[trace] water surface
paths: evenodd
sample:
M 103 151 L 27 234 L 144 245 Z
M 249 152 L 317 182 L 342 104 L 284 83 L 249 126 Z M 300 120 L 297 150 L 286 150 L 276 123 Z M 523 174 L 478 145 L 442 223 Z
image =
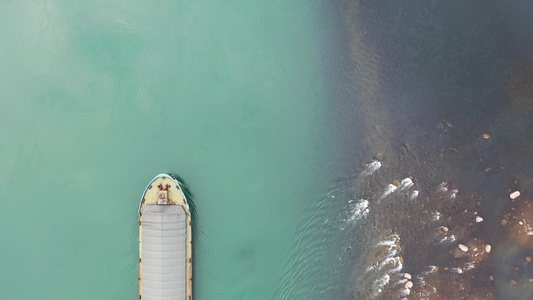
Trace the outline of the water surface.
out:
M 196 208 L 194 253 L 194 293 L 198 299 L 287 299 L 324 297 L 339 287 L 332 264 L 338 258 L 328 254 L 328 219 L 336 218 L 327 194 L 335 179 L 335 148 L 331 146 L 327 96 L 323 68 L 323 22 L 320 3 L 305 1 L 271 1 L 260 4 L 247 1 L 161 1 L 152 3 L 124 1 L 83 3 L 57 0 L 53 1 L 9 1 L 0 6 L 0 38 L 5 46 L 0 61 L 2 78 L 0 82 L 1 102 L 0 169 L 3 231 L 0 235 L 2 298 L 9 299 L 137 299 L 137 205 L 145 186 L 157 173 L 170 172 L 180 176 L 190 190 Z
M 341 118 L 338 126 L 349 140 L 362 142 L 345 151 L 347 157 L 359 162 L 353 176 L 345 178 L 352 184 L 353 201 L 348 204 L 358 222 L 352 231 L 357 238 L 351 283 L 353 299 L 393 299 L 406 297 L 416 299 L 530 299 L 533 279 L 530 261 L 532 247 L 529 236 L 532 219 L 530 207 L 531 164 L 529 158 L 532 149 L 531 122 L 533 114 L 531 86 L 533 37 L 530 29 L 533 25 L 528 17 L 533 8 L 529 2 L 521 1 L 506 6 L 496 1 L 453 2 L 430 1 L 422 4 L 346 1 L 338 6 L 345 17 L 337 26 L 344 29 L 343 37 L 338 40 L 348 54 L 338 59 L 336 92 L 340 103 L 339 114 L 353 118 Z M 521 191 L 521 197 L 512 201 L 508 195 L 515 190 Z M 465 254 L 458 245 L 467 246 Z

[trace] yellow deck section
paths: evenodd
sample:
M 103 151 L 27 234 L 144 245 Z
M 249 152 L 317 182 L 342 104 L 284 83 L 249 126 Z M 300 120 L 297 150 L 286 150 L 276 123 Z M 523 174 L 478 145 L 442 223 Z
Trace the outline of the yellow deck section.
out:
M 155 178 L 146 190 L 140 205 L 139 228 L 139 299 L 142 299 L 142 211 L 146 205 L 157 204 L 158 202 L 160 187 L 166 188 L 167 193 L 168 205 L 179 205 L 184 206 L 184 209 L 187 215 L 187 224 L 186 228 L 187 236 L 186 238 L 187 248 L 186 269 L 188 281 L 186 287 L 187 299 L 192 300 L 192 223 L 189 208 L 184 195 L 179 185 L 169 175 L 163 174 Z

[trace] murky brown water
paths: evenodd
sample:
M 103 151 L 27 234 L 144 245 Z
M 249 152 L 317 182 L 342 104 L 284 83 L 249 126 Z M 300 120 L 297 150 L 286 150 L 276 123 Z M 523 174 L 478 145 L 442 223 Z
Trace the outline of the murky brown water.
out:
M 533 30 L 533 23 L 526 12 L 533 13 L 533 6 L 525 1 L 504 6 L 496 2 L 427 2 L 422 5 L 378 4 L 365 1 L 348 1 L 344 3 L 345 18 L 337 25 L 345 28 L 348 42 L 344 46 L 347 52 L 345 71 L 336 85 L 346 115 L 352 113 L 358 120 L 357 127 L 341 127 L 344 133 L 358 141 L 357 150 L 346 150 L 360 167 L 350 179 L 353 190 L 353 201 L 349 204 L 357 224 L 352 230 L 359 240 L 354 246 L 353 273 L 348 288 L 356 299 L 461 299 L 531 299 L 533 288 L 533 212 L 532 207 L 533 163 L 530 159 L 533 148 Z M 513 200 L 508 197 L 512 191 L 521 191 L 521 196 Z M 379 161 L 380 168 L 371 173 L 372 161 Z

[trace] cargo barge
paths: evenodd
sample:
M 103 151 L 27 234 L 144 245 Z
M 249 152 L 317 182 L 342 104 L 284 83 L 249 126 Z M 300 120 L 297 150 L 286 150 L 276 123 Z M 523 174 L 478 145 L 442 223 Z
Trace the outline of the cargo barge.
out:
M 160 174 L 149 183 L 143 194 L 139 208 L 139 299 L 148 300 L 163 299 L 192 300 L 192 227 L 191 216 L 187 200 L 179 183 L 173 176 L 166 174 Z

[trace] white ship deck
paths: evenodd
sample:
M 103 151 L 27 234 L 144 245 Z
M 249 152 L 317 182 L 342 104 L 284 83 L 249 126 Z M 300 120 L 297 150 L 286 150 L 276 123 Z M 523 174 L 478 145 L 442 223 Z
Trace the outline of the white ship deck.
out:
M 178 182 L 167 174 L 160 174 L 146 188 L 139 210 L 139 298 L 146 300 L 188 300 L 192 299 L 192 255 L 191 220 L 188 205 L 185 197 Z

